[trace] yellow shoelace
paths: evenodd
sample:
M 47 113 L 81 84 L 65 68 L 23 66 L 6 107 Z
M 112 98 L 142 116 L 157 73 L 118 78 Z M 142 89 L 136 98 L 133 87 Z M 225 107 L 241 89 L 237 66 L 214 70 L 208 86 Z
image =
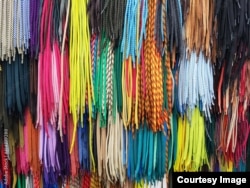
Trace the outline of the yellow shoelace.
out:
M 189 120 L 186 116 L 178 118 L 177 152 L 177 158 L 174 165 L 174 170 L 177 171 L 197 171 L 201 170 L 202 166 L 206 163 L 209 167 L 209 162 L 207 157 L 207 153 L 205 143 L 205 127 L 204 118 L 201 114 L 198 108 L 195 108 L 192 113 L 191 119 Z
M 74 125 L 73 137 L 72 142 L 70 149 L 70 153 L 72 152 L 73 146 L 75 142 L 75 138 L 78 121 L 83 121 L 83 115 L 85 112 L 85 106 L 87 102 L 87 104 L 89 115 L 89 141 L 91 161 L 91 167 L 95 170 L 95 164 L 92 149 L 92 102 L 94 102 L 93 88 L 92 81 L 91 59 L 90 48 L 90 37 L 88 20 L 87 11 L 87 6 L 88 0 L 81 2 L 78 0 L 71 0 L 71 9 L 70 32 L 70 92 L 69 101 L 70 113 L 72 114 Z M 86 101 L 86 95 L 88 100 Z

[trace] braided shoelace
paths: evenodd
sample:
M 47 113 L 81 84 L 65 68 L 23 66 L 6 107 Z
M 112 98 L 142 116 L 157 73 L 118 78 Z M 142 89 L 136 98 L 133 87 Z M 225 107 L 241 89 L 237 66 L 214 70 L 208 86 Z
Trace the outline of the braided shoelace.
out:
M 164 58 L 166 63 L 165 63 L 167 68 L 168 74 L 167 73 L 168 86 L 170 87 L 167 87 L 168 99 L 168 110 L 170 114 L 172 109 L 171 106 L 172 103 L 171 98 L 171 92 L 172 94 L 171 87 L 171 82 L 172 80 L 170 76 L 171 71 L 170 66 L 170 62 L 168 57 L 167 59 L 168 52 L 167 54 L 168 43 L 167 38 L 168 40 L 167 25 L 167 14 L 166 10 L 167 6 L 166 0 L 163 0 L 162 3 L 162 14 L 163 32 L 163 52 L 165 57 Z M 169 155 L 168 157 L 169 151 L 168 152 L 169 148 L 170 128 L 170 118 L 168 118 L 168 124 L 167 135 L 165 156 L 166 158 L 165 166 L 166 178 L 166 184 L 168 187 L 169 183 L 169 161 Z
M 157 53 L 154 30 L 155 32 L 155 18 L 154 20 L 156 10 L 156 6 L 154 2 L 149 2 L 149 9 L 148 7 L 149 12 L 149 16 L 146 31 L 147 31 L 147 35 L 145 43 L 145 59 L 146 71 L 147 95 L 146 102 L 145 104 L 147 115 L 148 120 L 153 131 L 156 131 L 162 129 L 162 125 L 157 122 L 161 115 L 163 100 L 163 90 L 161 90 L 162 79 L 161 75 L 158 74 L 162 72 L 162 69 L 159 51 Z M 157 72 L 153 74 L 153 70 Z M 151 102 L 151 100 L 153 100 L 156 102 Z
M 2 60 L 9 60 L 13 57 L 15 57 L 15 54 L 17 50 L 19 54 L 24 54 L 27 50 L 29 48 L 30 30 L 30 24 L 29 20 L 30 16 L 30 2 L 29 0 L 19 1 L 15 0 L 11 0 L 9 1 L 5 0 L 0 3 L 1 9 L 1 22 L 0 32 L 1 38 L 1 45 L 0 49 L 1 57 Z

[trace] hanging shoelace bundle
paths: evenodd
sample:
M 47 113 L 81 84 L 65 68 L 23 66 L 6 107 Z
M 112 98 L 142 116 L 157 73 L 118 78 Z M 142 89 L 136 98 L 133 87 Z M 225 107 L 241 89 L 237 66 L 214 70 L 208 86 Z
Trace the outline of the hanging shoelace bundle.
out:
M 30 53 L 31 57 L 36 57 L 38 56 L 39 46 L 39 25 L 40 19 L 41 7 L 41 1 L 39 0 L 31 0 L 30 3 L 30 15 L 29 19 L 30 27 Z
M 87 1 L 79 6 L 78 1 L 74 0 L 71 3 L 71 10 L 70 31 L 70 67 L 70 86 L 69 101 L 70 113 L 72 114 L 74 126 L 73 135 L 70 150 L 72 152 L 75 140 L 78 121 L 83 122 L 83 116 L 86 107 L 88 108 L 89 136 L 89 147 L 90 159 L 91 163 L 90 165 L 91 171 L 95 171 L 95 163 L 93 153 L 93 147 L 92 143 L 93 139 L 92 137 L 93 133 L 92 118 L 92 104 L 95 104 L 94 97 L 92 78 L 91 57 L 90 40 L 90 36 L 88 20 L 87 13 L 87 7 L 88 1 Z M 82 54 L 83 50 L 86 53 Z
M 145 56 L 146 76 L 145 74 L 146 80 L 146 87 L 147 85 L 146 94 L 146 99 L 145 103 L 146 113 L 147 120 L 153 131 L 155 131 L 162 130 L 163 126 L 159 121 L 162 117 L 163 94 L 162 83 L 162 67 L 160 58 L 160 54 L 157 50 L 156 48 L 155 33 L 155 18 L 156 6 L 154 2 L 152 1 L 153 2 L 149 2 L 148 6 L 149 16 L 146 28 L 147 35 L 146 33 L 145 48 Z
M 192 113 L 191 121 L 189 121 L 187 116 L 183 117 L 185 118 L 179 117 L 178 120 L 178 135 L 177 156 L 176 160 L 174 164 L 174 170 L 177 171 L 200 171 L 204 164 L 205 165 L 209 165 L 208 161 L 206 148 L 205 145 L 205 125 L 204 118 L 200 112 L 198 108 L 195 108 Z M 199 136 L 194 136 L 194 135 L 198 135 Z
M 142 45 L 142 41 L 145 36 L 146 18 L 147 20 L 148 8 L 147 1 L 144 1 L 144 0 L 140 2 L 136 0 L 129 0 L 126 5 L 123 32 L 121 44 L 121 50 L 124 54 L 123 53 L 124 57 L 123 59 L 128 59 L 131 55 L 131 59 L 134 64 L 139 60 Z
M 205 117 L 210 120 L 211 116 L 210 114 L 210 110 L 213 104 L 214 95 L 213 76 L 213 71 L 212 65 L 209 60 L 205 59 L 203 53 L 200 53 L 198 57 L 195 52 L 192 52 L 189 59 L 185 58 L 180 62 L 179 74 L 178 83 L 178 95 L 179 113 L 184 114 L 190 110 L 192 111 L 197 105 L 201 111 L 204 112 Z
M 210 58 L 211 54 L 211 37 L 213 18 L 214 2 L 213 0 L 203 1 L 202 2 L 195 0 L 190 0 L 188 5 L 187 3 L 186 7 L 187 5 L 186 11 L 189 11 L 186 13 L 185 22 L 185 40 L 187 48 L 188 56 L 189 57 L 193 50 L 197 52 L 199 55 L 199 52 L 203 52 L 205 56 L 206 57 Z
M 52 2 L 44 1 L 42 9 L 40 36 L 40 48 L 41 50 L 39 54 L 38 67 L 38 73 L 39 71 L 38 80 L 38 89 L 37 102 L 38 100 L 37 109 L 37 122 L 38 126 L 43 126 L 48 132 L 48 123 L 50 123 L 52 116 L 53 107 L 54 103 L 53 90 L 55 86 L 53 88 L 52 75 L 52 66 L 55 69 L 58 59 L 52 56 L 53 48 L 51 38 L 52 28 L 51 30 L 52 22 L 51 24 L 52 18 L 52 10 L 53 6 Z M 56 81 L 56 86 L 58 83 Z M 47 13 L 48 10 L 48 15 Z
M 99 34 L 101 29 L 100 30 L 101 24 L 101 4 L 100 0 L 89 0 L 87 10 L 88 10 L 89 22 L 91 34 L 95 34 L 95 35 Z
M 218 29 L 218 41 L 217 39 L 218 45 L 218 53 L 219 64 L 224 67 L 225 73 L 223 77 L 223 95 L 224 95 L 228 87 L 233 85 L 235 76 L 232 76 L 233 73 L 239 75 L 239 73 L 241 68 L 237 69 L 236 68 L 237 72 L 231 70 L 235 70 L 233 66 L 243 67 L 238 63 L 242 58 L 244 63 L 245 58 L 249 57 L 249 52 L 248 50 L 250 42 L 249 41 L 249 20 L 248 15 L 250 14 L 249 9 L 250 6 L 248 1 L 241 1 L 238 0 L 234 1 L 230 1 L 226 2 L 222 1 L 217 1 L 215 9 L 215 20 L 217 21 Z
M 44 1 L 43 3 L 41 21 L 41 27 L 40 32 L 47 35 L 40 35 L 40 48 L 41 50 L 39 54 L 38 69 L 39 74 L 38 77 L 38 94 L 37 98 L 38 102 L 37 107 L 37 124 L 39 128 L 39 158 L 43 163 L 44 172 L 43 170 L 44 181 L 45 187 L 49 184 L 56 184 L 56 181 L 59 175 L 64 174 L 68 174 L 67 165 L 67 160 L 70 158 L 67 155 L 67 149 L 68 147 L 66 141 L 64 142 L 62 147 L 60 142 L 57 142 L 58 138 L 57 129 L 57 122 L 59 110 L 59 106 L 60 94 L 59 90 L 61 74 L 60 73 L 60 51 L 58 41 L 53 39 L 52 18 L 53 12 L 53 7 L 56 5 L 49 1 Z M 64 149 L 64 153 L 60 151 L 60 147 Z M 62 134 L 61 136 L 62 140 L 63 138 Z
M 249 20 L 248 16 L 250 3 L 246 1 L 231 1 L 225 2 L 217 0 L 215 10 L 215 20 L 217 24 L 218 31 L 217 46 L 218 44 L 217 53 L 219 67 L 218 65 L 215 71 L 219 78 L 219 83 L 214 87 L 217 87 L 218 109 L 219 107 L 220 117 L 216 120 L 221 124 L 223 124 L 223 129 L 218 130 L 218 150 L 223 153 L 225 161 L 230 161 L 235 170 L 244 169 L 246 147 L 248 136 L 248 109 L 248 92 L 245 85 L 248 79 L 248 66 L 249 50 L 248 52 L 249 44 Z
M 1 43 L 0 50 L 1 58 L 2 60 L 6 59 L 6 60 L 11 58 L 11 57 L 15 56 L 16 51 L 23 54 L 27 51 L 29 47 L 30 32 L 30 24 L 29 20 L 30 16 L 30 0 L 25 0 L 21 1 L 13 0 L 7 1 L 9 0 L 3 0 L 5 1 L 1 1 L 0 6 L 1 11 L 0 12 L 0 23 L 0 29 Z
M 127 161 L 128 165 L 127 170 L 127 176 L 128 180 L 133 181 L 139 181 L 139 179 L 143 178 L 150 183 L 153 179 L 156 173 L 155 174 L 154 159 L 154 147 L 154 138 L 156 135 L 148 128 L 146 124 L 144 124 L 144 125 L 140 127 L 138 131 L 137 130 L 134 137 L 133 134 L 132 130 L 129 130 L 127 140 L 128 138 L 127 144 L 128 150 Z M 143 144 L 139 142 L 145 138 L 147 138 L 147 141 Z M 141 155 L 141 152 L 144 153 L 144 155 Z M 139 154 L 138 151 L 141 151 Z M 140 161 L 137 160 L 140 159 Z
M 156 3 L 156 24 L 155 29 L 156 45 L 157 50 L 162 53 L 163 51 L 163 44 L 164 46 L 163 42 L 164 38 L 163 40 L 163 30 L 162 26 L 163 28 L 162 17 L 162 2 L 161 0 L 157 0 Z
M 66 166 L 67 166 L 67 162 L 68 156 L 67 157 L 68 151 L 67 149 L 65 152 L 63 157 L 61 152 L 60 154 L 60 150 L 59 148 L 61 143 L 59 142 L 58 144 L 57 139 L 57 135 L 58 137 L 57 132 L 55 128 L 54 129 L 50 123 L 48 126 L 48 132 L 45 132 L 45 129 L 41 129 L 39 133 L 39 158 L 43 163 L 43 180 L 45 185 L 54 184 L 56 184 L 58 178 L 61 172 L 62 174 L 64 173 L 59 170 L 66 170 L 62 168 Z M 67 168 L 66 171 L 66 175 L 68 171 L 68 169 Z M 59 163 L 62 162 L 63 160 L 63 163 Z
M 166 31 L 167 36 L 163 37 L 169 40 L 168 43 L 168 47 L 170 52 L 172 65 L 175 63 L 176 59 L 175 60 L 176 53 L 178 54 L 177 56 L 181 58 L 183 55 L 184 50 L 183 37 L 183 24 L 182 9 L 180 0 L 176 0 L 172 1 L 166 1 L 168 2 L 164 5 L 163 5 L 166 11 L 166 16 L 163 18 L 165 22 L 166 23 L 162 26 L 167 28 L 166 29 L 165 33 Z
M 126 2 L 125 0 L 119 1 L 111 1 L 107 0 L 103 1 L 97 0 L 90 0 L 88 3 L 88 13 L 89 17 L 90 29 L 91 33 L 94 34 L 98 35 L 101 33 L 100 31 L 104 32 L 110 40 L 114 41 L 116 45 L 118 45 L 122 37 L 124 15 L 126 6 Z M 112 19 L 115 18 L 117 19 Z
M 4 62 L 4 69 L 6 78 L 5 81 L 5 101 L 5 106 L 8 116 L 19 119 L 23 122 L 24 120 L 23 114 L 24 114 L 25 109 L 28 105 L 29 87 L 29 61 L 27 56 L 26 55 L 22 57 L 21 55 L 17 55 L 14 61 L 8 62 Z
M 117 109 L 115 113 L 116 113 L 115 120 L 110 123 L 108 127 L 106 144 L 107 154 L 106 163 L 105 165 L 106 173 L 108 180 L 114 184 L 119 182 L 121 186 L 122 185 L 123 185 L 126 176 L 125 175 L 125 168 L 123 164 L 122 155 L 122 149 L 126 149 L 124 148 L 123 147 L 123 125 L 122 120 L 119 116 Z
M 10 58 L 12 54 L 11 55 L 11 51 L 14 48 L 10 49 L 10 45 L 11 43 L 10 39 L 14 39 L 13 38 L 11 34 L 11 28 L 13 28 L 13 22 L 10 21 L 12 20 L 11 18 L 13 15 L 12 11 L 14 6 L 13 5 L 13 1 L 9 1 L 5 0 L 7 1 L 2 1 L 0 4 L 1 11 L 0 16 L 1 14 L 1 33 L 0 31 L 1 37 L 1 58 L 2 60 Z

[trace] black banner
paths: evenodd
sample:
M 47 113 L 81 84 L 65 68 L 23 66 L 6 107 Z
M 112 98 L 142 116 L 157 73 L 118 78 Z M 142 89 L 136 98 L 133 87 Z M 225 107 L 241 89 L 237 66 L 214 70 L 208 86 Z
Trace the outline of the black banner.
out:
M 173 172 L 172 175 L 172 187 L 175 188 L 199 187 L 204 188 L 216 187 L 220 187 L 221 188 L 223 186 L 228 188 L 231 187 L 237 188 L 250 187 L 250 172 Z

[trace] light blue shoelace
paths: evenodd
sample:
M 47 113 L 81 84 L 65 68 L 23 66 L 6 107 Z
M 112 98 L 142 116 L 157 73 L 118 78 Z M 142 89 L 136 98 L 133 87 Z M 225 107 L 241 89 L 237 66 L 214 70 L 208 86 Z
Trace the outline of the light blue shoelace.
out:
M 132 62 L 135 62 L 136 54 L 136 30 L 137 24 L 136 26 L 137 20 L 137 9 L 139 5 L 139 1 L 137 0 L 128 0 L 127 2 L 125 14 L 124 24 L 123 35 L 121 45 L 121 52 L 125 53 L 124 54 L 124 59 L 127 59 L 130 55 L 132 58 Z
M 184 55 L 183 59 L 180 60 L 179 76 L 178 89 L 178 110 L 183 116 L 186 112 L 191 112 L 197 105 L 205 115 L 207 119 L 211 120 L 210 110 L 213 104 L 214 97 L 213 80 L 213 70 L 211 62 L 205 58 L 203 52 L 198 55 L 194 52 L 191 52 L 190 59 L 189 59 Z M 188 113 L 189 117 L 190 113 Z

